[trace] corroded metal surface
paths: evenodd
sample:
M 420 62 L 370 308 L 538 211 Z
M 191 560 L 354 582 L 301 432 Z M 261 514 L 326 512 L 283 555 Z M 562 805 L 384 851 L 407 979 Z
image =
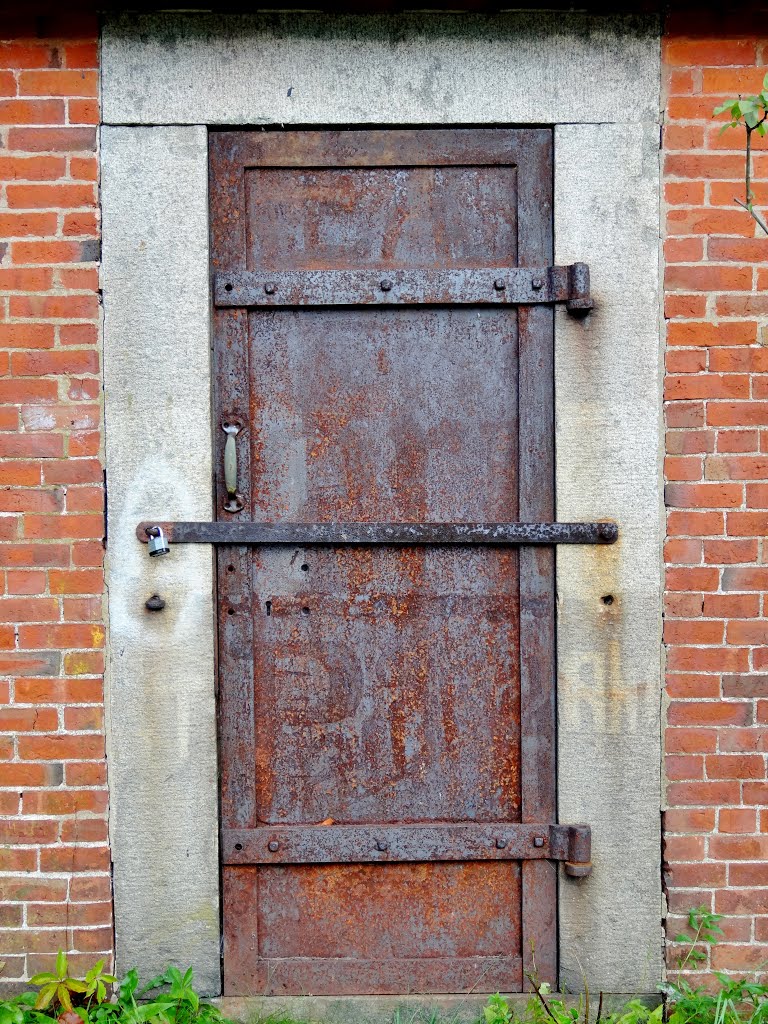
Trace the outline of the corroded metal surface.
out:
M 462 824 L 438 824 L 355 826 L 318 825 L 310 826 L 268 826 L 252 829 L 222 830 L 222 859 L 225 864 L 258 864 L 395 862 L 489 860 L 524 860 L 543 859 L 567 861 L 574 869 L 589 866 L 591 850 L 589 826 L 543 825 L 525 825 L 497 822 L 482 825 Z
M 513 862 L 434 863 L 430 864 L 353 864 L 267 868 L 227 867 L 225 874 L 225 917 L 238 918 L 238 927 L 230 930 L 226 949 L 228 986 L 242 993 L 280 994 L 289 993 L 338 994 L 348 993 L 467 992 L 478 986 L 485 991 L 515 991 L 523 987 L 522 963 L 519 953 L 521 931 L 519 915 L 521 882 L 519 866 Z M 247 912 L 258 906 L 258 914 Z
M 161 528 L 166 538 L 177 543 L 324 545 L 338 546 L 357 545 L 459 545 L 476 544 L 499 545 L 609 544 L 618 539 L 618 526 L 611 522 L 577 523 L 321 523 L 310 524 L 233 522 L 178 522 L 142 523 L 137 527 L 137 537 L 145 544 L 150 530 Z
M 309 270 L 296 272 L 274 271 L 217 274 L 214 279 L 214 302 L 220 307 L 264 306 L 269 307 L 358 305 L 437 304 L 533 304 L 558 302 L 579 303 L 582 309 L 589 300 L 589 270 L 583 263 L 567 266 L 529 268 L 489 267 L 446 270 L 388 270 L 377 273 L 372 270 Z
M 218 546 L 222 826 L 228 830 L 339 828 L 373 830 L 445 825 L 548 824 L 554 822 L 554 550 L 501 544 L 397 542 L 346 544 L 295 534 L 283 543 Z M 431 524 L 548 523 L 553 519 L 552 309 L 546 306 L 397 306 L 215 309 L 216 421 L 243 423 L 238 440 L 242 530 L 282 523 L 280 528 L 367 531 L 370 524 L 425 529 Z M 551 132 L 529 131 L 213 133 L 211 172 L 213 269 L 219 274 L 259 273 L 267 285 L 277 273 L 372 271 L 383 279 L 403 271 L 551 265 Z M 552 860 L 385 861 L 381 863 L 262 863 L 224 866 L 226 992 L 476 992 L 519 988 L 533 938 L 544 977 L 555 980 L 555 869 Z M 218 508 L 227 500 L 223 470 L 219 468 Z M 272 838 L 266 849 L 279 856 L 281 839 Z

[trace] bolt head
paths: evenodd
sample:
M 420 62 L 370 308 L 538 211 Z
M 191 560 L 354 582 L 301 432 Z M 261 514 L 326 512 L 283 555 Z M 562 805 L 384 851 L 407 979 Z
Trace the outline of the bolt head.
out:
M 266 294 L 271 295 L 275 294 L 277 287 L 274 282 L 267 282 L 264 286 L 264 290 Z
M 544 838 L 538 836 L 534 838 L 534 846 L 537 848 L 542 848 L 544 845 Z
M 506 287 L 506 283 L 503 279 L 499 278 L 494 281 L 494 286 L 495 290 L 500 291 L 504 291 Z
M 279 843 L 273 840 L 268 843 L 268 848 L 270 852 L 276 852 L 279 848 Z
M 501 838 L 497 838 L 495 842 L 496 848 L 501 849 L 505 849 L 507 845 L 506 839 Z
M 382 852 L 387 851 L 389 846 L 388 842 L 382 840 L 376 841 L 376 846 L 377 850 Z
M 534 290 L 540 290 L 543 286 L 543 280 L 539 277 L 533 278 L 531 283 Z
M 382 291 L 387 292 L 391 290 L 393 286 L 393 282 L 390 279 L 386 278 L 380 281 L 380 287 Z

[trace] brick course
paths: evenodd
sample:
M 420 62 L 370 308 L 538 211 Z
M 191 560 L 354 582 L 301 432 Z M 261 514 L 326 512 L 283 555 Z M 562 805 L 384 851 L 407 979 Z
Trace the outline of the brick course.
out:
M 103 723 L 103 482 L 101 458 L 100 309 L 98 272 L 97 19 L 76 15 L 60 18 L 14 18 L 14 37 L 0 41 L 0 598 L 0 958 L 5 961 L 3 979 L 23 978 L 49 966 L 58 948 L 67 949 L 76 970 L 113 950 Z
M 742 92 L 759 91 L 766 69 L 768 38 L 749 36 L 720 18 L 701 14 L 668 17 L 664 42 L 666 109 L 663 148 L 665 214 L 666 421 L 667 585 L 665 620 L 668 710 L 666 749 L 665 878 L 669 904 L 668 936 L 680 932 L 687 909 L 702 904 L 724 915 L 725 938 L 696 972 L 699 983 L 712 969 L 751 973 L 765 963 L 768 932 L 768 832 L 765 710 L 768 627 L 768 486 L 768 340 L 768 300 L 763 293 L 768 277 L 768 239 L 733 199 L 744 194 L 744 132 L 731 129 L 722 135 L 711 116 L 714 106 Z M 759 201 L 768 202 L 768 144 L 755 138 L 755 188 Z M 674 968 L 679 951 L 670 943 L 668 961 Z

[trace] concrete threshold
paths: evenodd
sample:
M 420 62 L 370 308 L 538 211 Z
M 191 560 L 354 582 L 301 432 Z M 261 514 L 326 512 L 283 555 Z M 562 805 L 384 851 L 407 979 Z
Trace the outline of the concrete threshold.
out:
M 214 1001 L 228 1018 L 248 1024 L 257 1024 L 262 1021 L 291 1021 L 324 1024 L 446 1024 L 476 1024 L 482 1017 L 488 994 L 447 994 L 441 995 L 316 996 L 270 996 L 222 997 Z M 603 1012 L 621 1008 L 632 999 L 639 998 L 653 1006 L 660 1000 L 657 994 L 613 993 L 603 995 Z M 521 1012 L 532 997 L 530 993 L 514 993 L 505 995 L 511 1005 Z M 554 994 L 548 998 L 564 999 L 569 1006 L 578 1006 L 579 995 Z M 595 1013 L 598 997 L 595 993 L 591 998 Z

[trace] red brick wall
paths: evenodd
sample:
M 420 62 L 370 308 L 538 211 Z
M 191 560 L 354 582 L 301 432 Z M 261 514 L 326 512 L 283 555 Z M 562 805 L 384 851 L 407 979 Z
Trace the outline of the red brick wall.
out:
M 725 938 L 701 970 L 749 971 L 768 961 L 768 787 L 765 761 L 768 739 L 768 491 L 768 239 L 732 200 L 743 196 L 744 132 L 731 129 L 721 137 L 711 111 L 723 99 L 760 90 L 768 58 L 768 39 L 739 34 L 738 29 L 702 14 L 669 17 L 663 46 L 667 98 L 664 155 L 666 215 L 666 467 L 668 515 L 666 619 L 668 690 L 666 853 L 671 935 L 681 928 L 680 912 L 701 903 L 724 915 Z M 768 149 L 762 142 L 755 163 L 757 201 L 768 205 Z
M 4 17 L 0 30 L 0 957 L 5 981 L 41 970 L 60 947 L 81 955 L 72 957 L 76 967 L 112 950 L 110 867 L 107 833 L 102 691 L 103 651 L 103 496 L 99 335 L 97 163 L 98 85 L 96 19 L 70 15 L 61 19 Z
M 42 968 L 59 947 L 68 948 L 78 966 L 112 950 L 102 702 L 103 645 L 101 403 L 99 348 L 97 161 L 97 32 L 95 20 L 71 17 L 4 21 L 0 53 L 0 947 L 5 979 L 20 978 Z M 735 203 L 742 171 L 741 135 L 731 131 L 720 139 L 710 111 L 723 98 L 760 87 L 768 54 L 768 38 L 745 37 L 700 14 L 669 17 L 664 43 L 666 104 L 664 143 L 666 240 L 668 587 L 665 627 L 668 656 L 666 875 L 673 935 L 689 907 L 702 903 L 724 914 L 726 936 L 703 969 L 749 970 L 768 960 L 768 794 L 764 754 L 768 747 L 768 555 L 768 315 L 768 241 Z M 768 206 L 768 147 L 755 160 L 758 200 Z

